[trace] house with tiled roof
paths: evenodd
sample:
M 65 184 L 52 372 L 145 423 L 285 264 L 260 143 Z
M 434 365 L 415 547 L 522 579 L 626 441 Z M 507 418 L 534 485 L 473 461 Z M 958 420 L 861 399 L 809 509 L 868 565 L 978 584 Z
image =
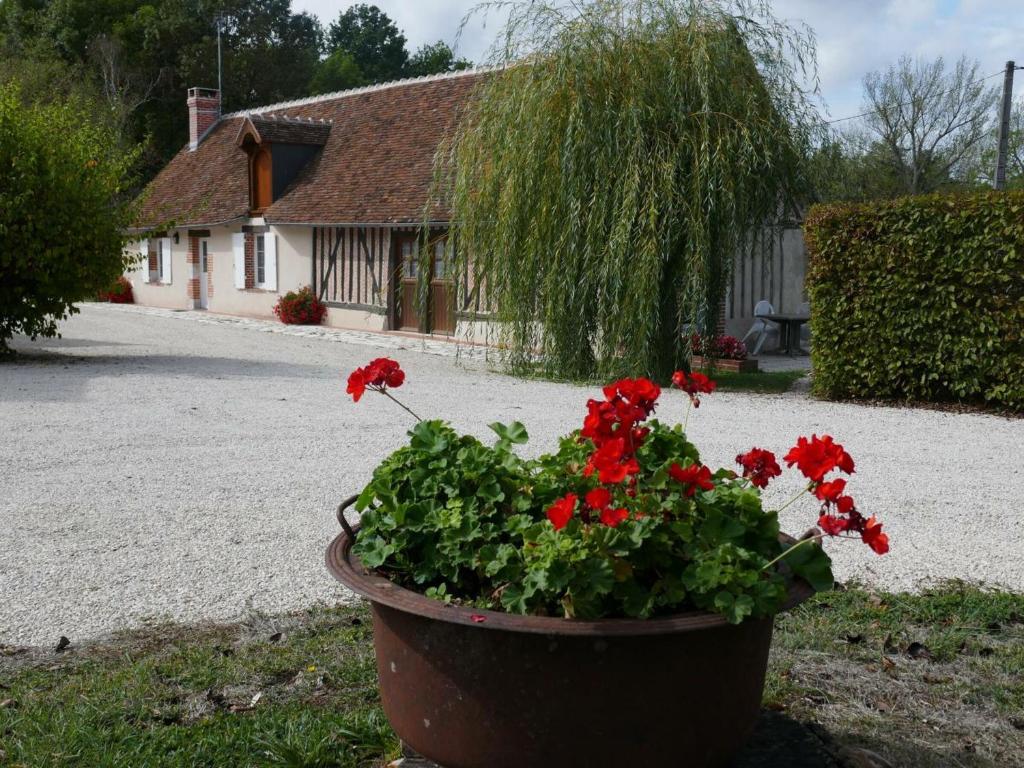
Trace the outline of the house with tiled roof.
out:
M 147 236 L 135 245 L 145 257 L 129 275 L 138 304 L 272 318 L 279 295 L 309 285 L 329 307 L 326 322 L 337 327 L 449 335 L 483 328 L 480 291 L 470 286 L 467 273 L 457 296 L 448 265 L 451 259 L 448 212 L 439 208 L 426 211 L 433 187 L 435 154 L 486 73 L 469 70 L 372 86 L 222 115 L 216 90 L 193 88 L 188 93 L 190 141 L 151 182 L 143 194 L 138 230 Z M 781 221 L 764 232 L 753 255 L 737 255 L 720 325 L 726 332 L 742 337 L 754 321 L 754 306 L 766 299 L 777 312 L 803 311 L 806 256 L 799 222 Z M 428 273 L 419 248 L 425 238 L 430 256 Z
M 436 151 L 484 74 L 471 70 L 372 86 L 222 115 L 218 91 L 196 88 L 188 92 L 190 140 L 144 190 L 136 227 L 142 239 L 134 245 L 144 257 L 129 275 L 137 303 L 171 308 L 200 309 L 250 316 L 272 316 L 272 308 L 282 293 L 309 285 L 329 307 L 327 323 L 341 327 L 453 334 L 457 313 L 473 309 L 455 306 L 446 262 L 450 254 L 447 212 L 428 209 Z M 415 302 L 422 265 L 418 247 L 425 234 L 431 256 L 430 274 L 422 276 L 428 301 Z

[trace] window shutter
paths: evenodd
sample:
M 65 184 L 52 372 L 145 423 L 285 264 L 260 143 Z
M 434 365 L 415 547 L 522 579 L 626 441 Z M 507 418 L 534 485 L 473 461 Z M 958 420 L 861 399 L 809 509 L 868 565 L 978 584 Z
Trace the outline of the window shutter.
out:
M 171 244 L 172 242 L 170 238 L 162 238 L 163 256 L 160 264 L 161 268 L 160 281 L 165 284 L 170 284 L 172 280 L 171 264 L 172 260 L 172 249 Z
M 235 287 L 241 289 L 245 289 L 245 237 L 244 233 L 233 233 L 232 238 L 234 261 L 234 271 Z
M 142 279 L 144 283 L 149 283 L 151 279 L 150 276 L 149 249 L 149 239 L 144 239 L 140 241 L 140 251 L 142 256 L 141 267 Z
M 265 248 L 265 272 L 264 289 L 270 291 L 277 291 L 277 235 L 269 232 L 264 236 Z

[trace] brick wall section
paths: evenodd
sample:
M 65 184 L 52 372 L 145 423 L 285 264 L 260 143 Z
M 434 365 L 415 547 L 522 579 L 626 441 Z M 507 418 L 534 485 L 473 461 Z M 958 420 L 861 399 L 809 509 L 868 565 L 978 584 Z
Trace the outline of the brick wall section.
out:
M 213 271 L 213 267 L 214 261 L 212 253 L 208 253 L 206 266 L 207 270 L 207 297 L 208 299 L 212 298 L 214 294 Z
M 196 307 L 199 307 L 200 293 L 199 252 L 199 238 L 195 237 L 189 237 L 188 248 L 186 258 L 186 262 L 189 266 L 189 275 L 187 293 L 188 297 L 194 301 Z
M 193 88 L 188 91 L 187 105 L 189 113 L 190 147 L 193 151 L 197 147 L 200 139 L 220 118 L 220 96 L 218 91 L 209 89 Z
M 244 245 L 245 273 L 245 289 L 252 289 L 256 287 L 255 274 L 255 234 L 246 231 Z

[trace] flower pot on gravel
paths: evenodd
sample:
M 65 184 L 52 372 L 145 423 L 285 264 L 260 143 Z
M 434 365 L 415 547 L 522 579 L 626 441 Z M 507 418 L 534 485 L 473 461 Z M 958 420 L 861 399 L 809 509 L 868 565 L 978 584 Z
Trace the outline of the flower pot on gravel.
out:
M 771 617 L 731 624 L 720 614 L 696 612 L 650 619 L 567 620 L 553 617 L 525 616 L 448 605 L 401 587 L 367 570 L 351 552 L 352 539 L 342 532 L 327 551 L 327 566 L 339 581 L 371 602 L 376 656 L 383 709 L 398 736 L 420 754 L 446 768 L 522 768 L 526 766 L 579 766 L 617 768 L 628 766 L 683 766 L 697 768 L 726 765 L 751 734 L 759 713 L 773 626 Z M 793 607 L 814 592 L 803 580 L 793 580 L 784 608 Z
M 757 447 L 735 457 L 743 473 L 704 466 L 684 427 L 701 396 L 713 393 L 716 384 L 703 374 L 676 371 L 671 382 L 688 396 L 659 407 L 686 407 L 684 423 L 670 426 L 653 418 L 662 388 L 646 378 L 621 379 L 603 387 L 603 398 L 587 401 L 582 427 L 561 439 L 555 452 L 525 459 L 513 449 L 528 440 L 524 425 L 492 423 L 497 439 L 491 446 L 438 420 L 424 420 L 391 393 L 406 381 L 398 362 L 381 357 L 350 373 L 347 391 L 356 402 L 369 390 L 387 396 L 416 420 L 408 443 L 381 462 L 365 489 L 339 507 L 338 521 L 346 531 L 328 548 L 327 563 L 335 577 L 372 602 L 382 701 L 394 729 L 410 746 L 446 768 L 685 765 L 689 768 L 724 766 L 751 732 L 759 710 L 774 616 L 833 583 L 830 560 L 819 545 L 822 536 L 857 536 L 881 554 L 889 548 L 879 522 L 862 516 L 837 473 L 853 473 L 853 459 L 830 435 L 801 437 L 783 459 L 807 478 L 803 493 L 818 499 L 820 527 L 798 541 L 780 536 L 777 511 L 763 509 L 760 491 L 782 472 L 773 452 Z M 343 515 L 349 505 L 361 514 L 358 535 Z

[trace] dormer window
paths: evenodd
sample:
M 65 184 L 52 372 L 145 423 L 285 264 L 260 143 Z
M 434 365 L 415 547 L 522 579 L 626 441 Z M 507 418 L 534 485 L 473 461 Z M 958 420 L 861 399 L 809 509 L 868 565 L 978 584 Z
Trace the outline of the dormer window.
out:
M 330 122 L 280 116 L 260 116 L 254 115 L 246 118 L 239 130 L 237 144 L 248 155 L 250 214 L 259 216 L 278 199 L 299 175 L 302 170 L 318 152 L 328 139 L 331 127 Z
M 273 172 L 272 151 L 270 146 L 261 146 L 250 157 L 251 207 L 254 213 L 260 213 L 273 202 Z

